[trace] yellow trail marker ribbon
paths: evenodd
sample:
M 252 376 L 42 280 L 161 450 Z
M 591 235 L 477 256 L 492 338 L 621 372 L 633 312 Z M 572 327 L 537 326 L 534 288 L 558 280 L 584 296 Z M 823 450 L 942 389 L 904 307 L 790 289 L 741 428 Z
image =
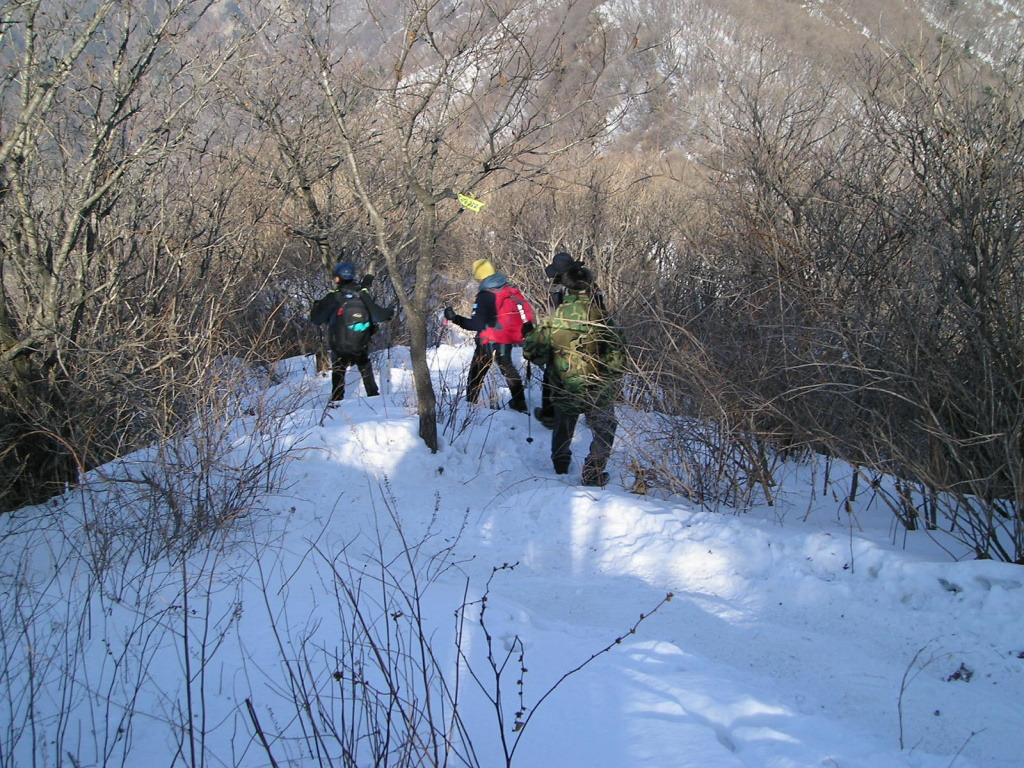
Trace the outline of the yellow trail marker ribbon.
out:
M 463 207 L 474 212 L 479 212 L 481 208 L 485 205 L 485 203 L 469 195 L 459 193 L 457 196 L 460 203 Z

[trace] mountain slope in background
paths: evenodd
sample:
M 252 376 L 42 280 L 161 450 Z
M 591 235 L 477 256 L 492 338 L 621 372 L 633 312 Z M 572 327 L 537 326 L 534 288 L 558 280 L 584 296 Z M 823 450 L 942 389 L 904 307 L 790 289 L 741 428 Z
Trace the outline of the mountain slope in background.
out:
M 1019 47 L 1024 34 L 1024 4 L 1012 1 L 971 0 L 909 0 L 893 3 L 886 0 L 826 0 L 803 2 L 784 0 L 724 0 L 703 7 L 718 10 L 724 18 L 733 19 L 735 26 L 779 41 L 793 50 L 826 62 L 879 43 L 892 46 L 942 38 L 983 58 L 990 63 L 1001 62 Z

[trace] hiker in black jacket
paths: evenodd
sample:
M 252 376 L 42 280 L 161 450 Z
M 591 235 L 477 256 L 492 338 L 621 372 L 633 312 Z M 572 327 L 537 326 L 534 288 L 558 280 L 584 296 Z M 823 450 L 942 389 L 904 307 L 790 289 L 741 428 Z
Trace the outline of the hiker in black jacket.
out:
M 360 284 L 356 282 L 355 266 L 350 262 L 342 261 L 333 268 L 332 276 L 336 287 L 312 305 L 309 318 L 314 325 L 329 324 L 329 331 L 332 362 L 332 387 L 330 402 L 339 401 L 344 398 L 345 384 L 345 373 L 350 366 L 357 366 L 361 374 L 366 396 L 377 396 L 379 392 L 369 356 L 369 343 L 378 323 L 390 320 L 394 313 L 393 308 L 385 308 L 376 303 L 369 291 L 374 276 L 366 274 Z
M 479 285 L 471 316 L 467 318 L 457 314 L 451 306 L 444 308 L 444 318 L 462 328 L 476 333 L 476 345 L 470 364 L 467 385 L 467 401 L 475 404 L 481 392 L 486 374 L 492 363 L 496 362 L 505 377 L 512 396 L 509 407 L 524 414 L 527 410 L 524 385 L 511 357 L 513 345 L 488 343 L 480 339 L 486 329 L 494 327 L 497 321 L 496 295 L 494 291 L 506 285 L 508 279 L 502 274 L 496 272 L 491 262 L 485 259 L 479 259 L 473 263 L 473 274 Z

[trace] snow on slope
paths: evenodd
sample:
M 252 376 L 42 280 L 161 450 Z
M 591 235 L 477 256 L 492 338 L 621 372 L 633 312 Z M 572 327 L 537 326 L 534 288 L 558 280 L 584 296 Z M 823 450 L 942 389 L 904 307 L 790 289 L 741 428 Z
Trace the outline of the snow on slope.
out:
M 449 680 L 463 670 L 461 708 L 482 766 L 503 765 L 492 708 L 464 675 L 467 667 L 485 671 L 487 644 L 479 625 L 467 624 L 462 665 L 456 662 L 453 615 L 463 603 L 487 595 L 487 632 L 498 652 L 523 646 L 523 703 L 536 713 L 522 732 L 513 765 L 546 768 L 1014 768 L 1024 765 L 1019 736 L 1024 729 L 1024 568 L 991 562 L 953 561 L 921 531 L 896 547 L 890 514 L 864 494 L 851 517 L 831 495 L 810 491 L 811 464 L 793 465 L 775 506 L 738 515 L 706 512 L 681 499 L 638 498 L 615 483 L 601 490 L 578 487 L 578 473 L 556 477 L 548 459 L 549 432 L 520 414 L 455 401 L 471 349 L 442 345 L 431 358 L 443 402 L 456 408 L 441 451 L 433 455 L 419 442 L 406 357 L 396 350 L 383 398 L 363 398 L 354 369 L 346 401 L 320 422 L 329 382 L 313 373 L 310 360 L 287 360 L 280 389 L 311 392 L 289 420 L 285 440 L 301 452 L 288 470 L 287 488 L 234 528 L 230 541 L 181 563 L 121 568 L 117 584 L 88 577 L 85 558 L 76 556 L 81 495 L 70 494 L 57 506 L 21 510 L 3 521 L 3 706 L 0 764 L 28 764 L 33 744 L 57 743 L 80 764 L 189 765 L 194 753 L 211 765 L 268 766 L 268 751 L 254 739 L 250 701 L 279 765 L 316 765 L 291 698 L 296 669 L 306 669 L 312 686 L 328 687 L 348 629 L 337 599 L 338 573 L 350 584 L 382 562 L 402 574 L 405 552 L 434 577 L 423 590 L 424 624 Z M 22 702 L 32 653 L 36 661 L 35 732 L 12 737 L 26 717 Z M 540 699 L 565 674 L 611 643 L 610 649 Z M 189 712 L 202 716 L 201 740 L 181 727 Z M 582 426 L 574 448 L 580 460 L 590 436 Z M 672 599 L 627 633 L 670 592 Z

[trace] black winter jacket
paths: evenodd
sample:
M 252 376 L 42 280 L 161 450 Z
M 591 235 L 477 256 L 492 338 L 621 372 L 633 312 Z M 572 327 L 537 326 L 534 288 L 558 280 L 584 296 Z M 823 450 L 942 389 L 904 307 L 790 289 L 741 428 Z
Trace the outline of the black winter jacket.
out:
M 467 318 L 457 314 L 451 321 L 463 329 L 479 333 L 489 327 L 493 327 L 497 321 L 496 294 L 493 292 L 507 284 L 507 279 L 504 274 L 496 273 L 481 281 L 479 291 L 476 296 L 471 316 Z
M 353 281 L 341 282 L 336 289 L 330 291 L 323 297 L 314 303 L 310 311 L 309 320 L 315 325 L 321 325 L 328 322 L 337 310 L 341 302 L 342 295 L 347 292 L 359 294 L 366 306 L 371 321 L 374 325 L 391 320 L 394 314 L 394 308 L 383 307 L 376 303 L 369 291 Z

